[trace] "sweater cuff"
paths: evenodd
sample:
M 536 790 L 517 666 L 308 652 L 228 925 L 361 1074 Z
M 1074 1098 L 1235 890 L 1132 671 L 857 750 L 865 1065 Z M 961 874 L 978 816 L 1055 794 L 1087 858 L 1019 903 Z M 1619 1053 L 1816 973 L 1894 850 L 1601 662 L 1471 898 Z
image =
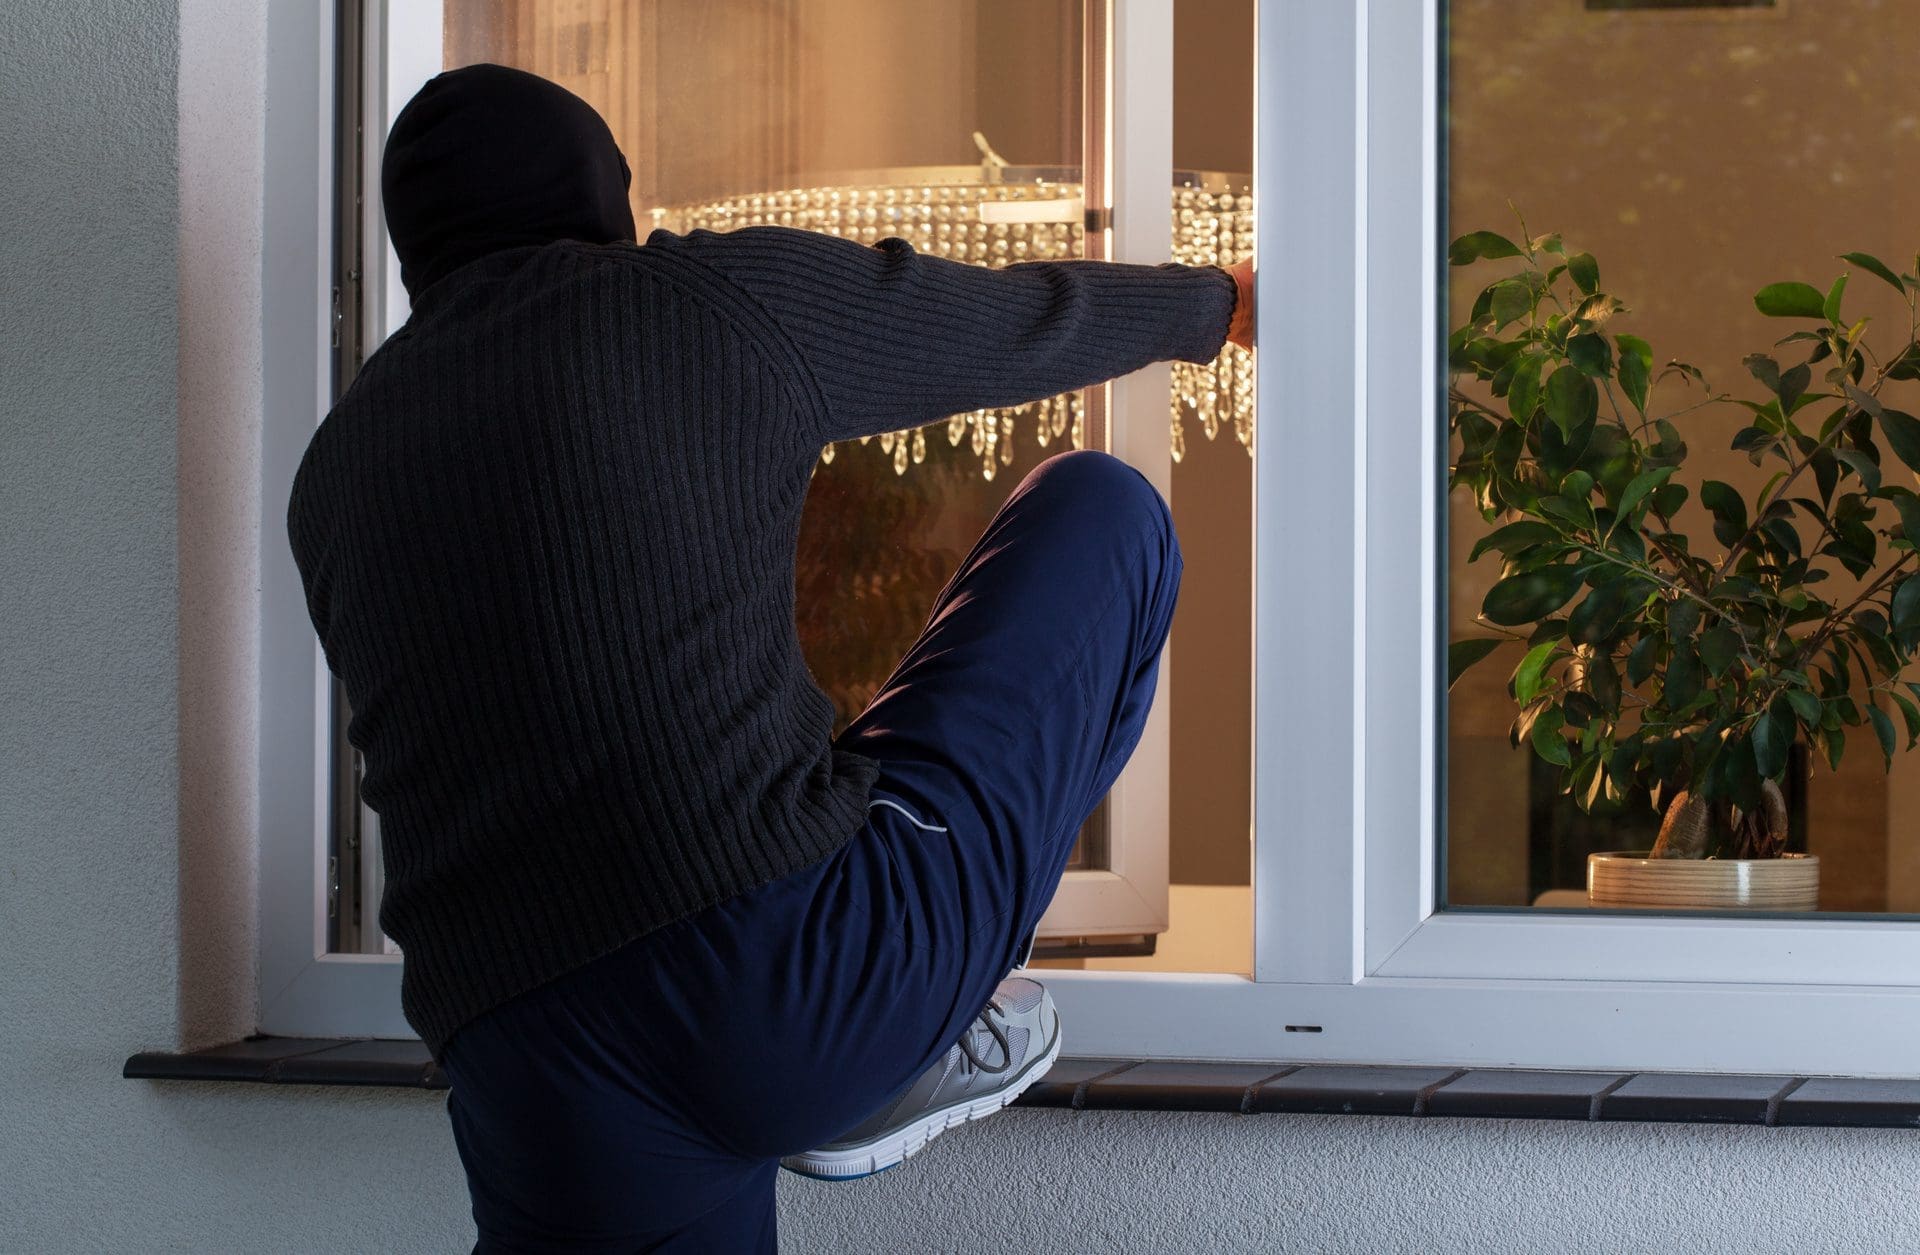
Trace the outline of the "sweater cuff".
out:
M 1222 268 L 1169 262 L 1152 266 L 1153 276 L 1121 303 L 1134 317 L 1152 320 L 1158 330 L 1159 350 L 1153 360 L 1178 360 L 1198 364 L 1211 363 L 1225 348 L 1239 289 L 1232 275 Z

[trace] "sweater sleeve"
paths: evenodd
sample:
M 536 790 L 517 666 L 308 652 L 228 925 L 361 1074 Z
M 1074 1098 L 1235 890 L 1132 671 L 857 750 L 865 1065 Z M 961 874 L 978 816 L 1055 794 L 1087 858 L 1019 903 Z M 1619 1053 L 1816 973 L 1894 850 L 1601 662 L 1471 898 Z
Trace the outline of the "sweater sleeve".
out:
M 1225 344 L 1237 292 L 1233 277 L 1219 267 L 1084 260 L 1027 261 L 992 269 L 917 252 L 907 240 L 892 236 L 869 245 L 818 232 L 768 225 L 717 233 L 703 228 L 679 236 L 659 228 L 645 246 L 675 249 L 718 273 L 754 300 L 792 341 L 825 400 L 823 440 L 834 441 L 922 425 L 962 412 L 1032 401 L 1118 377 L 1155 361 L 1208 362 Z

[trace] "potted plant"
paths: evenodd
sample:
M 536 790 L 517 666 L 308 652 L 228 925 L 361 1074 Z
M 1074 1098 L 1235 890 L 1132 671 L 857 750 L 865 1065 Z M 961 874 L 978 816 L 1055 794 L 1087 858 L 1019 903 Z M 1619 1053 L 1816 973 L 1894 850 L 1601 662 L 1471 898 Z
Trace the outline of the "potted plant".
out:
M 1837 768 L 1852 730 L 1869 726 L 1888 767 L 1904 726 L 1908 748 L 1920 738 L 1920 685 L 1902 679 L 1920 641 L 1920 420 L 1894 403 L 1920 375 L 1919 280 L 1861 252 L 1841 259 L 1901 294 L 1910 318 L 1889 352 L 1868 346 L 1866 320 L 1845 318 L 1846 273 L 1823 292 L 1800 281 L 1768 284 L 1754 298 L 1760 313 L 1798 324 L 1771 349 L 1744 358 L 1759 391 L 1752 399 L 1714 392 L 1698 368 L 1674 359 L 1656 371 L 1652 346 L 1616 326 L 1628 307 L 1603 288 L 1597 260 L 1552 234 L 1530 238 L 1522 221 L 1519 241 L 1481 230 L 1452 241 L 1450 263 L 1500 267 L 1449 340 L 1450 491 L 1467 492 L 1493 529 L 1473 546 L 1469 561 L 1494 556 L 1503 564 L 1476 617 L 1493 634 L 1455 641 L 1449 649 L 1449 686 L 1506 639 L 1527 645 L 1507 688 L 1519 707 L 1509 737 L 1559 768 L 1559 784 L 1583 810 L 1644 796 L 1663 816 L 1652 850 L 1590 857 L 1588 894 L 1593 905 L 1814 909 L 1818 859 L 1787 853 L 1782 783 L 1796 739 Z M 1737 404 L 1749 413 L 1732 446 L 1772 474 L 1752 493 L 1716 479 L 1688 482 L 1684 416 L 1713 404 Z M 1691 499 L 1711 516 L 1713 545 L 1677 529 L 1674 519 Z M 1654 395 L 1670 384 L 1684 395 L 1658 406 Z

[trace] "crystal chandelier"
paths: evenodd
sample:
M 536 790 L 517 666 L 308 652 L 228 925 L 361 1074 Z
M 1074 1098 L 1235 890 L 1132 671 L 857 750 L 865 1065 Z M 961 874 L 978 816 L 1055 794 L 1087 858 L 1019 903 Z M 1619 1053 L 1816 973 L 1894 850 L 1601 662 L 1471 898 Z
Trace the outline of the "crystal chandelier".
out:
M 978 166 L 910 167 L 841 173 L 827 186 L 799 187 L 652 210 L 652 225 L 681 234 L 699 227 L 719 232 L 752 225 L 783 225 L 831 234 L 870 244 L 897 235 L 919 252 L 986 266 L 1081 257 L 1084 226 L 1082 191 L 1075 168 L 1006 165 L 975 135 L 988 160 Z M 1252 201 L 1246 175 L 1176 171 L 1172 195 L 1173 224 L 1172 261 L 1227 267 L 1252 252 Z M 1228 424 L 1243 447 L 1252 454 L 1253 372 L 1251 353 L 1230 344 L 1210 363 L 1171 362 L 1170 449 L 1175 462 L 1185 455 L 1187 422 L 1196 422 L 1210 441 Z M 1013 461 L 1018 419 L 1032 418 L 1036 443 L 1046 449 L 1056 440 L 1084 449 L 1084 418 L 1081 394 L 1075 391 L 1016 406 L 959 413 L 943 421 L 949 444 L 967 441 L 987 480 Z M 927 426 L 859 438 L 862 445 L 876 440 L 898 475 L 925 459 Z M 831 463 L 836 448 L 829 443 L 819 457 Z

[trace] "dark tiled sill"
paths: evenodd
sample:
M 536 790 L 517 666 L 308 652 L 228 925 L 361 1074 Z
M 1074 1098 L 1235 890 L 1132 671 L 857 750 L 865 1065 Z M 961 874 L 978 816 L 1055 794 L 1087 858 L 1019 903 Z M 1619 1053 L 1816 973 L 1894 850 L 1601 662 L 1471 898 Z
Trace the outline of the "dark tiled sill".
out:
M 1369 1114 L 1816 1126 L 1920 1128 L 1920 1078 L 1894 1080 L 1664 1073 L 1584 1072 L 1162 1061 L 1064 1057 L 1012 1105 L 1019 1107 L 1238 1113 Z M 191 1052 L 140 1052 L 126 1060 L 123 1077 L 447 1089 L 447 1079 L 419 1040 L 253 1037 Z
M 132 1078 L 374 1086 L 445 1089 L 449 1084 L 422 1041 L 413 1039 L 345 1038 L 307 1038 L 258 1035 L 189 1052 L 139 1052 L 126 1059 L 122 1077 Z

